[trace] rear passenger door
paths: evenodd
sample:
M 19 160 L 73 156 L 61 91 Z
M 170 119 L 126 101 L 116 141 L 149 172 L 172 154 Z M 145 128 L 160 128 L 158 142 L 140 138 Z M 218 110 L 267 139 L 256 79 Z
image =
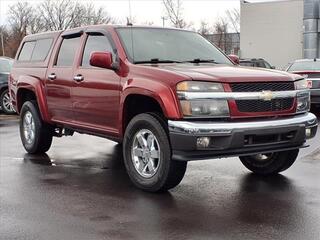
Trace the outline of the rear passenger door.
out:
M 90 56 L 93 51 L 107 51 L 112 53 L 114 62 L 116 59 L 116 50 L 111 37 L 106 31 L 91 31 L 90 30 L 85 33 L 86 38 L 78 66 L 75 70 L 75 76 L 82 80 L 77 82 L 76 82 L 73 91 L 73 97 L 74 103 L 73 108 L 75 115 L 75 120 L 79 123 L 89 128 L 112 134 L 117 134 L 118 132 L 120 92 L 120 76 L 113 70 L 94 67 L 90 65 Z
M 74 70 L 75 62 L 78 56 L 81 42 L 82 32 L 67 32 L 63 34 L 54 52 L 57 54 L 51 60 L 47 72 L 47 77 L 45 86 L 46 90 L 47 102 L 50 115 L 51 113 L 52 120 L 60 122 L 69 122 L 74 120 L 72 105 L 72 98 L 71 91 L 74 84 Z

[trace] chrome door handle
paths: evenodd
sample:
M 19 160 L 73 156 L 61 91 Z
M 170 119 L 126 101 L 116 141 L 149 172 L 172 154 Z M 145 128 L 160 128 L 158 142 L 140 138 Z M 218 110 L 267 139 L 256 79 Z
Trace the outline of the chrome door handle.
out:
M 56 78 L 56 77 L 55 73 L 52 73 L 48 75 L 48 79 L 51 80 L 55 80 Z
M 84 80 L 84 77 L 81 75 L 76 75 L 76 77 L 75 75 L 73 79 L 78 82 L 80 82 Z

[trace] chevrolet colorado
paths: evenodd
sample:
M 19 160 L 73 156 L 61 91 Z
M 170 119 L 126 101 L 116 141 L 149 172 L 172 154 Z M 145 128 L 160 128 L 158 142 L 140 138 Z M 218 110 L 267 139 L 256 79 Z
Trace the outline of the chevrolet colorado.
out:
M 131 180 L 138 187 L 144 190 L 154 192 L 165 191 L 178 185 L 184 176 L 188 161 L 194 160 L 220 158 L 228 156 L 238 156 L 245 167 L 258 174 L 268 175 L 284 171 L 292 165 L 296 159 L 300 148 L 306 146 L 306 140 L 315 136 L 317 129 L 317 118 L 309 112 L 310 102 L 310 93 L 306 80 L 300 76 L 284 72 L 241 67 L 237 65 L 235 56 L 227 56 L 197 33 L 184 30 L 150 27 L 96 25 L 67 30 L 26 36 L 22 42 L 16 56 L 10 79 L 10 94 L 14 108 L 20 115 L 20 134 L 23 145 L 27 152 L 34 154 L 49 151 L 53 137 L 71 135 L 75 132 L 90 134 L 107 138 L 122 144 L 125 166 Z

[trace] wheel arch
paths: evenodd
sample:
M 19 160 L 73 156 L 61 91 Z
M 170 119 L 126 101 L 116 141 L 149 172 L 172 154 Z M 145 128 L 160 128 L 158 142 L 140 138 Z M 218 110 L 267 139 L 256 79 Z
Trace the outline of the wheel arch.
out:
M 49 117 L 46 100 L 43 86 L 40 85 L 39 81 L 34 82 L 34 80 L 30 82 L 24 81 L 23 82 L 19 81 L 19 83 L 17 87 L 16 98 L 16 109 L 19 114 L 21 109 L 21 108 L 24 103 L 25 102 L 29 100 L 34 100 L 37 102 L 40 113 L 41 116 L 43 121 L 49 122 Z
M 121 136 L 123 136 L 128 123 L 135 116 L 140 113 L 151 112 L 159 112 L 165 119 L 174 118 L 179 114 L 178 109 L 176 109 L 173 112 L 172 109 L 173 99 L 167 99 L 169 98 L 163 99 L 159 94 L 152 91 L 146 89 L 136 88 L 132 88 L 123 94 L 122 95 L 120 107 L 120 123 L 123 123 L 120 127 L 120 132 Z

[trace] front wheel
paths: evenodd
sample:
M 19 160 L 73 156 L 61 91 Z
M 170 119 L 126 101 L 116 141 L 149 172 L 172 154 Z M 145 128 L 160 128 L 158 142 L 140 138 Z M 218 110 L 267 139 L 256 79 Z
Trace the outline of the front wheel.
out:
M 123 145 L 124 162 L 125 162 L 126 169 L 131 180 L 138 188 L 151 192 L 162 192 L 177 186 L 181 181 L 185 173 L 187 165 L 187 162 L 179 162 L 171 159 L 171 149 L 168 136 L 166 129 L 166 124 L 162 118 L 159 115 L 151 113 L 141 114 L 136 116 L 131 120 L 126 129 Z
M 42 121 L 36 101 L 28 101 L 23 104 L 21 109 L 20 116 L 20 135 L 23 145 L 27 152 L 32 154 L 39 153 L 44 153 L 49 150 L 52 143 L 54 128 Z
M 278 173 L 286 170 L 294 163 L 297 158 L 299 151 L 299 149 L 295 149 L 293 150 L 270 153 L 253 155 L 247 156 L 241 156 L 240 159 L 244 166 L 253 172 L 262 175 L 269 175 Z

